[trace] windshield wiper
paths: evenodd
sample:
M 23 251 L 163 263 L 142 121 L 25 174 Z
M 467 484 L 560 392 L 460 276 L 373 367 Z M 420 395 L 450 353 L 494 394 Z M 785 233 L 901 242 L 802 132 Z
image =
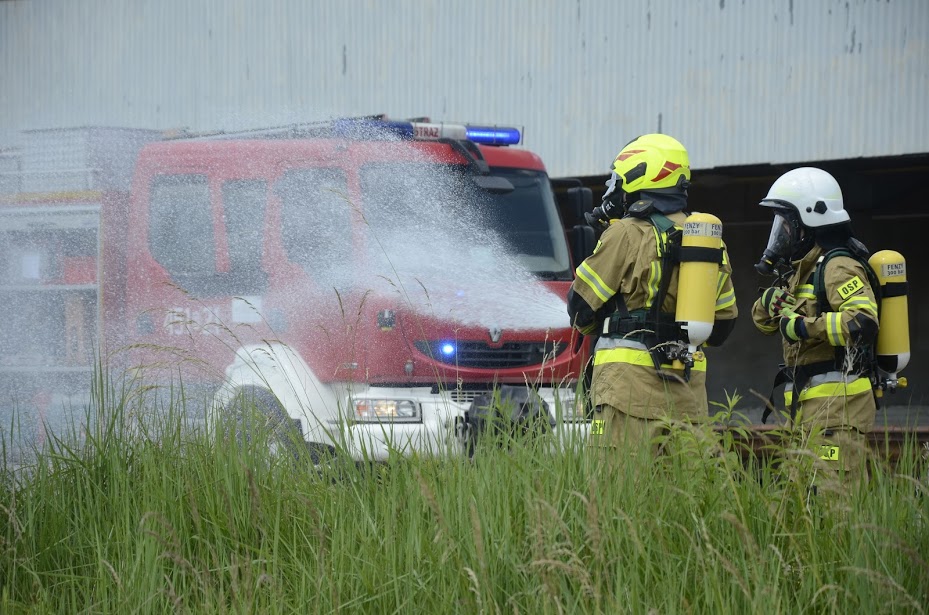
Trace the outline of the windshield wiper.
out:
M 533 272 L 535 276 L 543 280 L 556 281 L 560 280 L 565 281 L 572 279 L 569 270 L 557 272 L 551 271 L 539 271 Z

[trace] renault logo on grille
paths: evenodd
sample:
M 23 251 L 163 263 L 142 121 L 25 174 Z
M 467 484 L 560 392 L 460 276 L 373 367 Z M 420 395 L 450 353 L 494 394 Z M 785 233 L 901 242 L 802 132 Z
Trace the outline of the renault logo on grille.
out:
M 489 336 L 492 343 L 498 343 L 502 337 L 503 329 L 497 326 L 493 326 L 488 329 Z

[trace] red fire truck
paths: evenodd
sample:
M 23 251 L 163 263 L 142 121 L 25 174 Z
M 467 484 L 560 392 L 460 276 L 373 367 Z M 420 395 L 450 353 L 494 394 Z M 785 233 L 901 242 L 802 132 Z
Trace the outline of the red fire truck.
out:
M 86 168 L 87 184 L 56 191 L 54 168 L 8 189 L 0 213 L 7 278 L 2 288 L 14 322 L 0 334 L 2 394 L 51 417 L 87 380 L 95 359 L 150 382 L 184 384 L 187 391 L 208 391 L 213 412 L 230 413 L 246 399 L 314 445 L 348 451 L 355 458 L 384 459 L 391 451 L 462 452 L 462 439 L 479 427 L 495 398 L 505 397 L 516 410 L 511 418 L 541 417 L 557 430 L 584 419 L 574 395 L 589 349 L 570 329 L 563 303 L 576 262 L 592 249 L 593 231 L 581 222 L 590 205 L 590 190 L 563 181 L 554 189 L 538 156 L 516 146 L 522 137 L 515 128 L 388 120 L 381 116 L 231 133 L 200 134 L 81 129 L 81 146 L 114 168 L 134 163 L 130 186 L 123 173 L 108 172 L 105 181 Z M 121 138 L 119 146 L 86 145 L 94 130 Z M 0 177 L 30 177 L 25 162 Z M 75 166 L 92 167 L 94 155 Z M 33 138 L 52 136 L 35 130 Z

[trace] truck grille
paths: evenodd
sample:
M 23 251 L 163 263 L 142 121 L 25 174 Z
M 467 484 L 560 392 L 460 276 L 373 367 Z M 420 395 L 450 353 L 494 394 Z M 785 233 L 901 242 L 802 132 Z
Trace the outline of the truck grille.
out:
M 438 362 L 464 368 L 501 369 L 532 366 L 551 361 L 566 349 L 567 344 L 560 342 L 506 342 L 496 348 L 484 342 L 472 341 L 462 341 L 454 343 L 455 351 L 449 354 L 443 353 L 441 348 L 449 342 L 439 341 L 416 341 L 415 346 L 418 351 Z

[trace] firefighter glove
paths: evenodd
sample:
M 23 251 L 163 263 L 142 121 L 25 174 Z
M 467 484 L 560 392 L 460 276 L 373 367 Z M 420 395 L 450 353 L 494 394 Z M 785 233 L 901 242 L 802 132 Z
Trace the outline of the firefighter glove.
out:
M 790 343 L 798 342 L 809 337 L 803 317 L 795 312 L 790 308 L 782 308 L 780 312 L 780 330 L 784 338 Z
M 761 304 L 771 318 L 778 318 L 784 309 L 793 309 L 796 305 L 795 298 L 789 292 L 782 288 L 776 287 L 769 287 L 761 294 Z

